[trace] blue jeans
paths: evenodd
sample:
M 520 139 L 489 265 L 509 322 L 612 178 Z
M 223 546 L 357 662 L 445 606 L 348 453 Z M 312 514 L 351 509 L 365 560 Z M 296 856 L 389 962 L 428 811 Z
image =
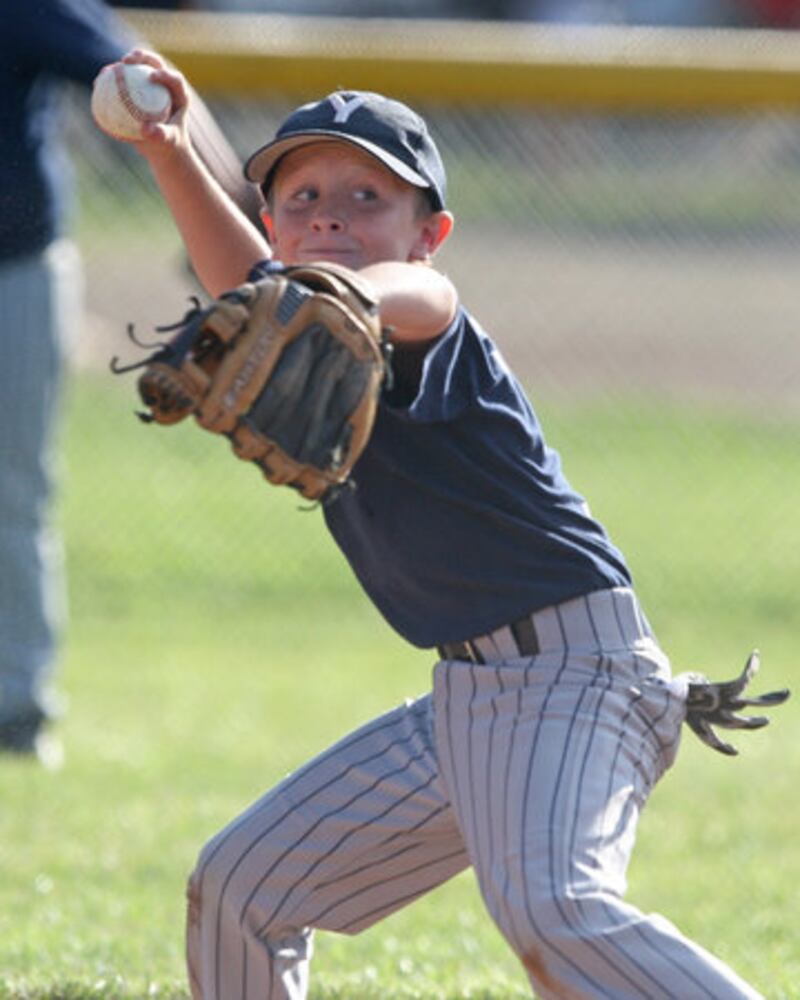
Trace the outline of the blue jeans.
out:
M 47 716 L 53 714 L 55 701 L 51 685 L 64 609 L 64 592 L 60 541 L 52 523 L 51 508 L 61 380 L 66 341 L 75 334 L 82 308 L 82 281 L 78 249 L 67 240 L 58 240 L 37 255 L 0 264 L 0 315 L 5 316 L 0 335 L 4 340 L 0 370 L 0 723 L 37 709 Z

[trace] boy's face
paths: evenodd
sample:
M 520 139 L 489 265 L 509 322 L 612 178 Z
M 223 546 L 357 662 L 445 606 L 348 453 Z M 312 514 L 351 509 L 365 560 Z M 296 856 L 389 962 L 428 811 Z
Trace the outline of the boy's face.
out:
M 325 261 L 340 264 L 356 270 L 381 261 L 422 261 L 432 254 L 448 233 L 452 222 L 449 213 L 423 211 L 421 191 L 398 177 L 375 158 L 349 143 L 333 141 L 322 141 L 302 146 L 285 155 L 277 166 L 270 193 L 269 205 L 263 216 L 275 257 L 285 264 Z

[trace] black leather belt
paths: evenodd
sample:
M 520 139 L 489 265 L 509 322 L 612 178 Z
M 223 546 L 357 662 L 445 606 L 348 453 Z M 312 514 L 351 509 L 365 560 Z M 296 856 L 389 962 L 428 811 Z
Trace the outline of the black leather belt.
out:
M 450 660 L 459 660 L 481 664 L 494 660 L 508 658 L 509 633 L 517 656 L 534 656 L 541 650 L 532 617 L 528 616 L 484 636 L 459 642 L 445 643 L 437 646 L 437 651 L 441 659 Z

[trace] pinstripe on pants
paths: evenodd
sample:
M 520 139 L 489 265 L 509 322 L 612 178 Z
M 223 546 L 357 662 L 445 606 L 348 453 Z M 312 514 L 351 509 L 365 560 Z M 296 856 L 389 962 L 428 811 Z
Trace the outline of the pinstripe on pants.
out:
M 76 334 L 82 296 L 81 268 L 77 250 L 69 240 L 56 241 L 40 254 L 0 264 L 0 309 L 4 318 L 1 335 L 4 339 L 0 377 L 0 590 L 0 722 L 31 709 L 51 709 L 49 689 L 57 638 L 63 615 L 62 572 L 60 543 L 51 525 L 49 506 L 53 478 L 54 442 L 65 344 Z
M 622 900 L 638 815 L 650 791 L 676 754 L 684 709 L 666 685 L 670 673 L 630 590 L 597 592 L 533 616 L 541 652 L 534 657 L 490 660 L 483 664 L 441 661 L 435 669 L 433 695 L 410 702 L 353 733 L 264 796 L 206 846 L 190 881 L 187 949 L 193 996 L 205 1000 L 298 1000 L 306 995 L 313 927 L 355 934 L 472 864 L 489 913 L 522 963 L 541 998 L 754 998 L 758 995 L 726 967 L 657 915 L 645 916 Z

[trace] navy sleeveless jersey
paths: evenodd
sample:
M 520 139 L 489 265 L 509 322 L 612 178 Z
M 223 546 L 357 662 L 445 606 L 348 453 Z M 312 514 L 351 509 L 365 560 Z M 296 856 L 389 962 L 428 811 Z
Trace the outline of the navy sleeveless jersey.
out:
M 391 392 L 383 393 L 372 437 L 352 473 L 356 485 L 323 508 L 327 525 L 365 591 L 392 627 L 415 646 L 428 647 L 482 635 L 538 609 L 598 589 L 632 583 L 624 559 L 563 476 L 558 455 L 546 445 L 533 408 L 493 342 L 463 307 L 449 329 L 427 350 L 414 399 L 401 400 Z

